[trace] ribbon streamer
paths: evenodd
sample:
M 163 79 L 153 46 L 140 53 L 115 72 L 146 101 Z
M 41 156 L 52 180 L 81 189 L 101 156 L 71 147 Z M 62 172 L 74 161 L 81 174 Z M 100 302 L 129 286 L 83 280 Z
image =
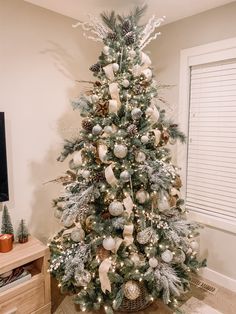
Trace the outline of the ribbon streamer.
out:
M 152 109 L 152 113 L 149 114 L 149 117 L 151 124 L 154 124 L 158 122 L 160 115 L 158 110 L 155 105 L 156 104 L 153 104 L 148 107 L 149 110 L 149 108 Z
M 115 240 L 115 248 L 111 250 L 112 252 L 116 254 L 120 246 L 123 241 L 124 240 L 118 237 L 117 237 L 113 240 Z
M 134 206 L 132 199 L 130 195 L 128 195 L 123 201 L 124 206 L 128 214 L 128 216 L 129 218 L 132 212 L 132 210 Z
M 121 104 L 120 100 L 119 93 L 118 83 L 112 83 L 110 84 L 109 85 L 109 91 L 112 99 L 117 101 L 117 110 L 119 110 Z
M 102 143 L 98 144 L 98 152 L 99 158 L 103 163 L 107 163 L 107 157 L 106 155 L 108 150 L 106 145 L 104 144 L 100 144 Z
M 161 135 L 161 131 L 157 129 L 153 129 L 152 131 L 154 132 L 155 138 L 155 144 L 158 145 L 160 141 Z
M 111 260 L 108 258 L 107 258 L 100 264 L 99 269 L 99 277 L 101 285 L 101 288 L 104 293 L 107 291 L 111 292 L 111 284 L 108 276 L 108 272 L 112 264 Z
M 127 246 L 132 244 L 134 240 L 133 235 L 134 225 L 132 224 L 128 225 L 126 225 L 125 224 L 123 233 L 124 241 L 125 242 Z
M 109 100 L 109 113 L 117 113 L 118 109 L 118 105 L 117 100 L 113 99 Z
M 103 67 L 104 72 L 108 79 L 113 80 L 114 80 L 115 76 L 114 77 L 113 64 L 108 64 L 107 66 Z
M 109 165 L 105 170 L 105 177 L 108 183 L 112 186 L 114 186 L 118 184 L 118 181 L 115 176 L 112 168 L 112 165 Z

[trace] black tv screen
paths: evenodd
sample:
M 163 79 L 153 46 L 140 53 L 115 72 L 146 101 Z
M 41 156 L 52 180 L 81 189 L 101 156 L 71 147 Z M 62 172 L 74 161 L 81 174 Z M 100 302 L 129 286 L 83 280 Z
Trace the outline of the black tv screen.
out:
M 7 165 L 6 145 L 5 128 L 4 112 L 0 112 L 0 202 L 3 202 L 9 200 L 8 184 Z

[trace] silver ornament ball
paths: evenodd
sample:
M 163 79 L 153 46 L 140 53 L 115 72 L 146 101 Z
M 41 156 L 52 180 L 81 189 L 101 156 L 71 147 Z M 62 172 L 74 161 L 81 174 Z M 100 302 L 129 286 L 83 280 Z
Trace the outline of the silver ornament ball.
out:
M 131 114 L 133 120 L 137 120 L 141 118 L 142 114 L 142 113 L 141 109 L 137 108 L 133 108 L 135 109 L 132 109 Z
M 128 150 L 126 146 L 122 144 L 116 144 L 114 147 L 114 155 L 118 158 L 122 158 L 126 157 Z
M 141 142 L 144 144 L 147 144 L 149 141 L 149 137 L 147 135 L 143 135 L 141 138 Z
M 164 251 L 161 255 L 162 260 L 167 263 L 170 263 L 173 259 L 173 253 L 169 250 L 168 249 Z
M 120 173 L 120 177 L 121 181 L 125 182 L 129 182 L 130 178 L 130 173 L 126 170 L 125 170 Z
M 153 257 L 149 259 L 149 263 L 150 267 L 155 268 L 156 268 L 158 264 L 158 260 L 154 257 Z
M 92 134 L 95 135 L 99 135 L 102 131 L 102 127 L 98 124 L 96 125 L 92 128 Z
M 121 202 L 117 201 L 113 201 L 109 206 L 109 211 L 112 216 L 119 216 L 123 213 L 124 209 L 123 204 Z
M 85 233 L 83 229 L 81 228 L 76 228 L 78 229 L 74 229 L 71 233 L 71 237 L 72 241 L 76 242 L 80 242 L 80 241 L 84 240 L 85 236 Z
M 115 241 L 111 236 L 109 237 L 104 239 L 103 242 L 103 247 L 107 250 L 113 250 L 115 247 Z
M 124 288 L 124 294 L 126 298 L 130 300 L 134 300 L 138 298 L 140 296 L 141 292 L 138 281 L 131 280 L 127 282 L 126 281 Z

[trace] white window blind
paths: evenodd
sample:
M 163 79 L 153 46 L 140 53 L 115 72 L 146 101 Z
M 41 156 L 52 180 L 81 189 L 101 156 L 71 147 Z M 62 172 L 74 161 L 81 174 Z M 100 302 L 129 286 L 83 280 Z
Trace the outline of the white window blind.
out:
M 191 67 L 189 126 L 189 137 L 187 164 L 187 176 L 186 207 L 188 210 L 206 214 L 212 217 L 223 218 L 236 223 L 236 59 L 228 61 L 220 62 Z

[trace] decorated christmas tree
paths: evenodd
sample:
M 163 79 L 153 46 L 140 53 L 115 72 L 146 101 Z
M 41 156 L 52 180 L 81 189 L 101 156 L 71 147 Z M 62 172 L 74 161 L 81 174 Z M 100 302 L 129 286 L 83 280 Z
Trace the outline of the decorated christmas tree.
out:
M 14 234 L 13 226 L 12 225 L 10 215 L 8 209 L 6 205 L 4 205 L 2 216 L 2 220 L 1 233 L 4 234 Z
M 19 243 L 24 243 L 28 241 L 28 238 L 29 234 L 28 229 L 25 223 L 24 219 L 21 219 L 20 223 L 17 230 L 17 236 Z
M 165 117 L 164 103 L 160 95 L 161 86 L 154 78 L 149 57 L 143 50 L 159 33 L 155 31 L 163 20 L 154 16 L 144 25 L 138 25 L 145 8 L 136 8 L 127 16 L 117 15 L 113 12 L 101 15 L 102 21 L 92 18 L 90 22 L 76 24 L 91 33 L 88 37 L 103 44 L 102 52 L 97 63 L 89 67 L 96 79 L 92 82 L 88 81 L 89 91 L 73 102 L 74 108 L 79 109 L 82 117 L 82 130 L 76 139 L 66 141 L 59 160 L 63 161 L 71 155 L 67 176 L 57 179 L 64 184 L 64 192 L 54 203 L 56 210 L 56 217 L 60 219 L 63 227 L 50 241 L 51 256 L 50 271 L 57 279 L 62 290 L 72 293 L 83 311 L 105 308 L 106 313 L 113 313 L 114 310 L 135 311 L 143 309 L 153 301 L 160 298 L 167 304 L 176 306 L 178 296 L 189 288 L 190 271 L 195 271 L 205 263 L 197 260 L 197 241 L 193 238 L 199 233 L 197 223 L 186 221 L 184 203 L 180 196 L 181 180 L 176 166 L 172 164 L 168 143 L 175 143 L 176 139 L 185 142 L 185 137 L 176 124 Z

